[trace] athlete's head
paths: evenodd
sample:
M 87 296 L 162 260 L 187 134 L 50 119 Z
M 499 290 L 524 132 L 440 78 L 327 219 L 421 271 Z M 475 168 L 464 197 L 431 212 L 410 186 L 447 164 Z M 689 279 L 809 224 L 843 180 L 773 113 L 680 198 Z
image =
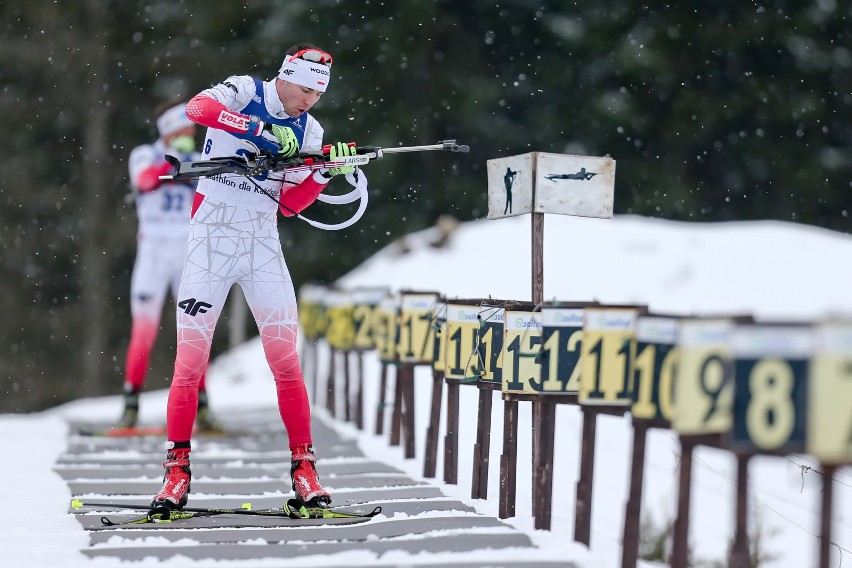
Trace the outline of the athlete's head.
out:
M 186 103 L 181 99 L 173 99 L 159 105 L 155 110 L 156 123 L 160 137 L 166 145 L 184 153 L 188 153 L 194 150 L 195 143 L 196 125 L 185 116 Z
M 319 99 L 326 90 L 331 76 L 332 57 L 326 52 L 311 44 L 305 43 L 299 43 L 288 49 L 276 81 L 277 92 L 287 114 L 292 117 L 296 117 L 308 111 Z

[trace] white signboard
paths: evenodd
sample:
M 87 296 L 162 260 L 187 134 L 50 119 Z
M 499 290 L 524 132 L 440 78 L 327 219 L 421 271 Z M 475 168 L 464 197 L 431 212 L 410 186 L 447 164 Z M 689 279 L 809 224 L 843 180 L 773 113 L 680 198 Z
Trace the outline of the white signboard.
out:
M 613 214 L 615 167 L 615 162 L 612 158 L 579 156 L 539 153 L 536 171 L 536 182 L 534 196 L 534 212 L 549 213 L 598 218 L 611 218 Z
M 524 214 L 532 213 L 534 173 L 534 154 L 530 153 L 487 161 L 488 185 L 488 218 L 492 219 Z
M 493 219 L 533 212 L 600 218 L 611 218 L 613 213 L 615 169 L 615 161 L 608 157 L 592 157 L 534 152 L 527 154 L 491 160 L 487 162 L 489 218 Z

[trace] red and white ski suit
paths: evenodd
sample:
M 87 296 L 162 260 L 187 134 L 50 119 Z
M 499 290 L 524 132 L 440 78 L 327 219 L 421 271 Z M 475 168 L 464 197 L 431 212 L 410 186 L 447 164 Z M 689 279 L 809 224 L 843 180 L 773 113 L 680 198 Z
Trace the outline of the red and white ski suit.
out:
M 208 363 L 214 330 L 231 287 L 236 283 L 241 287 L 259 330 L 264 352 L 275 381 L 279 411 L 288 434 L 290 447 L 311 443 L 310 407 L 297 353 L 297 306 L 294 286 L 283 256 L 277 226 L 278 205 L 241 176 L 221 175 L 199 181 L 192 210 L 187 258 L 180 285 L 177 315 L 177 349 L 174 375 L 169 394 L 167 420 L 169 441 L 177 443 L 189 442 L 196 413 L 198 383 Z M 277 94 L 274 81 L 262 82 L 247 76 L 234 76 L 200 93 L 189 102 L 186 112 L 188 118 L 208 128 L 202 152 L 203 157 L 232 156 L 245 152 L 245 143 L 230 132 L 245 131 L 246 115 L 258 115 L 263 121 L 291 126 L 299 139 L 301 148 L 321 148 L 323 129 L 307 112 L 296 118 L 288 117 Z M 328 182 L 318 173 L 286 174 L 285 181 L 255 178 L 254 182 L 297 213 L 313 202 Z
M 180 156 L 159 139 L 152 144 L 141 145 L 132 150 L 128 162 L 130 185 L 136 190 L 135 201 L 138 221 L 137 236 L 137 251 L 131 278 L 131 336 L 126 355 L 125 370 L 125 383 L 133 391 L 141 391 L 146 378 L 150 356 L 156 340 L 167 293 L 169 289 L 176 301 L 181 274 L 185 264 L 191 205 L 196 191 L 193 184 L 160 181 L 159 176 L 169 174 L 172 168 L 165 158 L 166 154 L 174 155 L 180 159 L 196 159 L 199 154 Z

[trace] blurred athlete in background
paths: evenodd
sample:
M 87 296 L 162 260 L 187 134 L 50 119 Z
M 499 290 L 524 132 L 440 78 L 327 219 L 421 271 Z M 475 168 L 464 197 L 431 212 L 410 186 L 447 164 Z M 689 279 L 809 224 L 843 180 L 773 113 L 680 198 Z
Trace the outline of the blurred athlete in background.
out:
M 185 264 L 191 207 L 195 193 L 194 183 L 163 181 L 159 177 L 171 173 L 173 168 L 164 158 L 168 154 L 183 161 L 196 159 L 200 156 L 195 150 L 196 126 L 185 115 L 186 103 L 181 100 L 172 100 L 157 107 L 155 114 L 159 138 L 151 144 L 140 145 L 132 150 L 129 159 L 129 174 L 138 216 L 137 253 L 131 279 L 131 336 L 126 356 L 124 386 L 124 409 L 117 428 L 135 428 L 138 420 L 139 398 L 148 372 L 150 356 L 157 337 L 167 293 L 170 289 L 176 302 L 181 273 Z M 203 431 L 220 430 L 219 426 L 210 414 L 203 373 L 198 388 L 198 428 Z

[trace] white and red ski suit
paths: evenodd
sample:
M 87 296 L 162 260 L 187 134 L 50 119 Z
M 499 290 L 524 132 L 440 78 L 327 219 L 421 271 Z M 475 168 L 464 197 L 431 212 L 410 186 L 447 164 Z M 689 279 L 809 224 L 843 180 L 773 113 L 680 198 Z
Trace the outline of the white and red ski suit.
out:
M 181 446 L 189 442 L 196 413 L 198 384 L 208 363 L 214 330 L 230 289 L 235 283 L 241 287 L 257 325 L 267 361 L 274 377 L 280 414 L 287 431 L 291 448 L 311 443 L 310 407 L 297 353 L 297 306 L 294 286 L 283 256 L 277 226 L 278 204 L 241 176 L 220 175 L 199 180 L 192 209 L 186 262 L 180 285 L 177 315 L 177 349 L 174 375 L 169 394 L 167 417 L 168 440 Z M 232 76 L 221 83 L 199 93 L 187 104 L 186 115 L 193 121 L 208 128 L 202 151 L 202 158 L 239 155 L 247 151 L 241 137 L 236 136 L 252 114 L 267 123 L 291 127 L 299 140 L 300 148 L 321 149 L 323 130 L 317 121 L 307 113 L 294 118 L 287 115 L 276 91 L 275 80 L 265 82 L 246 76 Z M 285 174 L 285 182 L 259 177 L 253 181 L 288 207 L 281 212 L 287 217 L 300 212 L 316 199 L 329 180 L 318 173 Z

